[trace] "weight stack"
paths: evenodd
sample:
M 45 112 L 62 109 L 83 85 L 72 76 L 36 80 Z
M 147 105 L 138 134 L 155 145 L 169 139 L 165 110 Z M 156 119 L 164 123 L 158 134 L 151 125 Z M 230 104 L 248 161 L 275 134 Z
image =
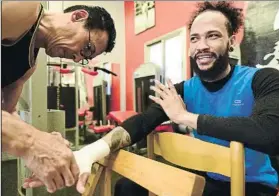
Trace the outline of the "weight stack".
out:
M 64 138 L 65 136 L 65 111 L 61 110 L 49 110 L 47 114 L 47 119 L 48 123 L 47 126 L 48 132 L 60 132 Z

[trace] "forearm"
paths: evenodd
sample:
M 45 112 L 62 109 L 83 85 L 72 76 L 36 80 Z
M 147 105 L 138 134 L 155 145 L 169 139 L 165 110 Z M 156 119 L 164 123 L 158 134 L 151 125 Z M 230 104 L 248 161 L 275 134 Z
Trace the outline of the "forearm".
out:
M 76 159 L 82 159 L 79 164 L 82 171 L 86 171 L 90 170 L 91 165 L 90 164 L 95 162 L 122 148 L 132 145 L 146 136 L 157 126 L 168 119 L 162 108 L 155 104 L 155 105 L 151 106 L 147 111 L 129 118 L 129 119 L 125 120 L 121 125 L 115 128 L 102 138 L 93 143 L 86 146 L 75 153 Z M 86 164 L 84 167 L 82 163 Z
M 129 133 L 124 129 L 121 127 L 116 127 L 116 128 L 112 130 L 112 131 L 102 138 L 93 143 L 86 146 L 79 150 L 74 152 L 75 158 L 79 167 L 80 171 L 80 174 L 88 172 L 90 172 L 92 164 L 104 158 L 109 155 L 109 154 L 118 150 L 131 144 L 131 141 Z
M 256 115 L 249 117 L 217 117 L 209 115 L 199 115 L 187 112 L 181 114 L 180 124 L 190 127 L 196 130 L 201 135 L 205 135 L 224 140 L 229 141 L 237 141 L 243 143 L 246 147 L 266 153 L 271 154 L 278 154 L 279 144 L 279 116 L 269 115 L 261 115 L 263 116 Z
M 168 117 L 161 107 L 157 104 L 152 104 L 146 111 L 140 114 L 135 115 L 124 121 L 121 125 L 114 129 L 112 131 L 102 138 L 109 146 L 112 152 L 131 145 L 141 140 L 154 130 L 157 126 L 166 121 L 170 119 Z
M 32 145 L 34 141 L 33 140 L 33 133 L 38 130 L 33 127 L 29 125 L 21 120 L 15 117 L 11 114 L 7 112 L 2 110 L 2 145 L 3 151 L 15 156 L 20 157 L 22 157 L 25 151 L 27 151 Z
M 279 146 L 279 131 L 278 129 L 279 125 L 279 121 L 278 117 L 274 116 L 270 116 L 266 117 L 262 116 L 256 117 L 230 117 L 226 118 L 209 116 L 203 115 L 199 115 L 197 131 L 200 135 L 205 135 L 229 141 L 237 141 L 243 143 L 246 147 L 263 152 L 269 154 L 278 154 Z

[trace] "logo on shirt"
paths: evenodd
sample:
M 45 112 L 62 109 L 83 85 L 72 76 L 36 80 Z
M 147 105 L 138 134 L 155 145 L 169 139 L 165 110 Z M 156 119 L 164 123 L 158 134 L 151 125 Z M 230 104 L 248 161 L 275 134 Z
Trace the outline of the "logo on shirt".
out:
M 241 106 L 245 104 L 241 101 L 243 100 L 234 100 L 234 101 L 233 105 L 236 106 Z

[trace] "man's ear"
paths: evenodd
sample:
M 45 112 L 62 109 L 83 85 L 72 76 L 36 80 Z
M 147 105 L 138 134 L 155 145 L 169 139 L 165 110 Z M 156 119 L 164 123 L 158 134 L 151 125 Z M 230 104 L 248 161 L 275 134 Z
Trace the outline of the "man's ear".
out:
M 88 17 L 88 12 L 85 10 L 80 9 L 82 10 L 77 10 L 72 13 L 72 21 L 74 22 L 78 22 L 86 20 Z
M 233 35 L 229 38 L 229 47 L 230 47 L 234 48 L 236 44 L 236 37 L 237 36 Z

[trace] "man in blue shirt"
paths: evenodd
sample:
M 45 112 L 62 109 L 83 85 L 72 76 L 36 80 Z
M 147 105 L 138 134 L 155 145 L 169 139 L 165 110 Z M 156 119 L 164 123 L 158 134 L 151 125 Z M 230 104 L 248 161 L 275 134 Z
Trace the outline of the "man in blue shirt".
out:
M 157 103 L 151 106 L 147 111 L 131 118 L 124 122 L 121 126 L 130 136 L 131 143 L 135 143 L 161 123 L 170 119 L 176 123 L 188 126 L 194 129 L 193 134 L 199 139 L 228 147 L 229 141 L 238 141 L 244 143 L 246 159 L 246 195 L 276 195 L 277 191 L 278 175 L 272 166 L 268 155 L 278 154 L 279 148 L 279 71 L 270 68 L 259 69 L 243 66 L 230 66 L 228 52 L 234 50 L 235 40 L 235 35 L 243 23 L 241 11 L 227 2 L 219 2 L 215 3 L 205 2 L 200 5 L 198 10 L 193 17 L 189 25 L 190 35 L 190 63 L 197 76 L 175 85 L 168 81 L 168 88 L 158 82 L 153 88 L 161 97 L 149 97 Z M 203 196 L 215 195 L 230 196 L 230 187 L 229 178 L 218 174 L 206 173 L 206 184 Z M 118 181 L 115 188 L 115 196 L 126 196 L 130 195 L 141 196 L 148 195 L 147 190 L 125 178 Z M 179 101 L 180 97 L 184 100 L 187 111 Z M 123 146 L 123 142 L 119 142 L 121 147 Z M 105 141 L 110 136 L 106 136 Z M 109 134 L 113 136 L 113 132 Z

